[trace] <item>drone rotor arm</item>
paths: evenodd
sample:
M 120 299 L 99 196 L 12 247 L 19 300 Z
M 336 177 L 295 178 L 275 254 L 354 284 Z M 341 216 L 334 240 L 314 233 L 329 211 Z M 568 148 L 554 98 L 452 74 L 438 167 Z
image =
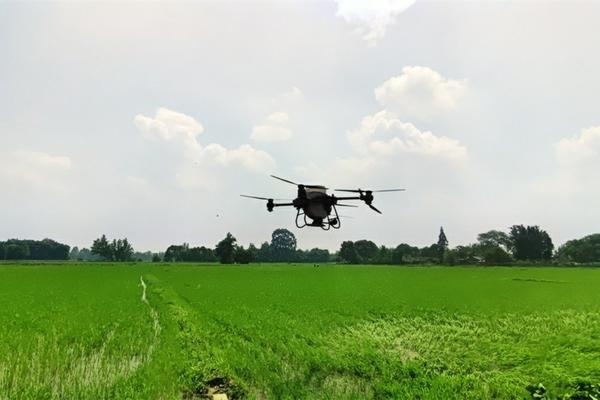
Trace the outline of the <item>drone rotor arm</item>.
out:
M 275 203 L 274 202 L 273 207 L 281 207 L 294 206 L 294 204 L 292 203 Z

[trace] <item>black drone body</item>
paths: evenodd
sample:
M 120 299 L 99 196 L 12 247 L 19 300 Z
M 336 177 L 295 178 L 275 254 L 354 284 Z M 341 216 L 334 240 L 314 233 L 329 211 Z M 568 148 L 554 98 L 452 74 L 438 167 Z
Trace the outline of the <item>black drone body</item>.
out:
M 380 214 L 382 212 L 372 205 L 374 192 L 386 192 L 403 191 L 406 189 L 369 190 L 355 189 L 335 189 L 335 191 L 355 193 L 358 195 L 337 197 L 333 194 L 327 194 L 328 188 L 320 185 L 310 185 L 300 184 L 272 175 L 270 175 L 274 178 L 297 186 L 297 197 L 290 202 L 276 203 L 274 199 L 270 198 L 242 195 L 242 197 L 252 198 L 267 201 L 266 205 L 269 212 L 272 212 L 275 207 L 294 207 L 297 211 L 295 223 L 298 228 L 302 228 L 306 226 L 317 227 L 327 230 L 331 228 L 338 229 L 341 227 L 340 216 L 337 211 L 337 207 L 358 207 L 355 205 L 338 203 L 344 201 L 358 200 L 362 201 L 373 210 Z

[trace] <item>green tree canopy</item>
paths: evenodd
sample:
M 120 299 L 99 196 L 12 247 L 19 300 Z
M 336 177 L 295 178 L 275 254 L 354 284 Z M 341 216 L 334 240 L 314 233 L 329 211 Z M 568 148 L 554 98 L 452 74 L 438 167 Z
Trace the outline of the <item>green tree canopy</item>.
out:
M 297 242 L 294 234 L 288 230 L 280 228 L 273 231 L 272 236 L 271 242 L 270 246 L 271 250 L 272 261 L 291 261 L 293 260 L 297 244 Z
M 571 240 L 560 246 L 557 252 L 558 259 L 561 259 L 581 263 L 591 263 L 600 262 L 600 233 L 586 236 L 580 239 Z
M 105 235 L 103 234 L 100 239 L 95 239 L 91 247 L 91 253 L 98 256 L 102 259 L 108 261 L 114 261 L 114 256 L 113 252 L 112 247 Z
M 28 259 L 30 255 L 30 251 L 28 246 L 24 243 L 10 243 L 10 242 L 4 246 L 4 258 L 7 260 L 21 260 Z
M 505 250 L 509 250 L 511 246 L 511 240 L 508 234 L 504 232 L 497 230 L 491 230 L 484 233 L 480 233 L 477 238 L 479 244 L 486 246 L 494 246 L 501 247 Z
M 378 246 L 373 242 L 369 240 L 361 240 L 354 242 L 354 248 L 358 256 L 358 261 L 362 263 L 374 263 L 378 254 L 379 250 Z
M 116 261 L 131 261 L 133 256 L 134 250 L 130 243 L 129 243 L 127 238 L 122 239 L 114 240 L 111 245 L 111 249 L 113 253 L 113 259 Z
M 439 262 L 442 263 L 444 258 L 444 254 L 448 247 L 448 242 L 447 238 L 443 229 L 443 227 L 440 227 L 440 231 L 438 237 L 437 247 Z
M 346 262 L 352 264 L 359 264 L 359 259 L 358 254 L 352 241 L 343 241 L 339 253 L 340 258 Z
M 529 260 L 534 261 L 545 260 L 549 260 L 552 256 L 554 246 L 550 237 L 546 231 L 542 230 L 537 226 L 531 226 L 515 225 L 510 228 L 510 239 L 513 256 L 518 260 Z
M 236 263 L 241 264 L 248 264 L 254 261 L 254 253 L 249 249 L 244 249 L 243 246 L 237 246 L 235 250 L 234 259 Z
M 228 232 L 225 238 L 218 243 L 215 250 L 215 253 L 219 260 L 222 264 L 231 264 L 234 262 L 235 248 L 237 240 L 232 234 Z

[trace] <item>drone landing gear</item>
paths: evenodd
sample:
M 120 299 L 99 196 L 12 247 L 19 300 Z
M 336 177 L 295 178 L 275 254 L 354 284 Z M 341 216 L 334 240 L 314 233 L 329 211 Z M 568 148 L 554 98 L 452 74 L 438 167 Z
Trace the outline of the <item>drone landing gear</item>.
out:
M 323 219 L 313 219 L 307 216 L 302 209 L 298 209 L 295 221 L 297 228 L 303 228 L 307 226 L 320 227 L 324 230 L 335 229 L 339 229 L 341 226 L 341 222 L 335 206 L 332 207 L 335 213 L 335 217 L 331 217 L 328 215 L 325 220 Z

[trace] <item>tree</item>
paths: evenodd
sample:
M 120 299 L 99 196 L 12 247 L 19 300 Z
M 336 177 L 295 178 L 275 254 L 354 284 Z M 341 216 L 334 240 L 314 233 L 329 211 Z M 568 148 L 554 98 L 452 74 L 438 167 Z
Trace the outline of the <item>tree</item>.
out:
M 374 263 L 378 254 L 379 249 L 375 243 L 369 240 L 360 240 L 355 242 L 354 243 L 354 248 L 358 256 L 358 261 L 362 263 Z
M 391 264 L 392 256 L 392 250 L 388 248 L 385 246 L 381 246 L 378 250 L 378 252 L 375 257 L 375 258 L 372 263 L 379 264 Z
M 44 239 L 40 241 L 36 240 L 30 240 L 10 239 L 0 244 L 0 259 L 4 259 L 7 255 L 8 247 L 10 246 L 10 253 L 8 256 L 14 259 L 43 260 L 68 260 L 70 248 L 69 246 L 50 239 Z
M 10 243 L 10 242 L 5 245 L 5 260 L 20 260 L 27 259 L 30 255 L 30 251 L 28 246 L 24 243 Z
M 216 262 L 217 258 L 215 255 L 213 250 L 202 246 L 198 247 L 188 248 L 186 252 L 184 252 L 183 256 L 183 260 L 189 262 Z
M 257 252 L 256 260 L 259 262 L 267 262 L 272 261 L 271 248 L 268 242 L 263 242 L 260 248 Z
M 448 242 L 447 238 L 443 229 L 443 227 L 440 227 L 440 232 L 438 238 L 437 246 L 439 262 L 440 264 L 443 263 L 444 255 L 444 254 L 448 247 Z
M 392 264 L 401 264 L 412 261 L 419 256 L 419 248 L 411 246 L 405 243 L 402 243 L 392 250 L 391 259 Z
M 359 264 L 359 257 L 354 245 L 353 241 L 343 241 L 339 253 L 340 258 L 348 263 L 353 264 Z
M 509 253 L 501 247 L 497 245 L 490 245 L 485 246 L 481 246 L 482 253 L 485 263 L 491 265 L 500 265 L 510 263 L 512 259 Z
M 161 262 L 162 260 L 162 259 L 159 253 L 154 253 L 152 256 L 152 262 L 154 263 Z
M 74 260 L 80 259 L 79 258 L 79 250 L 77 246 L 76 246 L 72 248 L 70 253 L 69 255 L 69 259 Z
M 529 260 L 533 261 L 548 260 L 552 257 L 552 252 L 554 247 L 551 239 L 547 232 L 543 231 L 537 226 L 531 226 L 515 225 L 510 228 L 510 234 L 511 248 L 514 257 L 518 260 Z
M 97 255 L 92 253 L 89 249 L 85 248 L 82 248 L 79 252 L 78 256 L 78 260 L 87 261 L 98 261 L 102 259 L 101 257 Z
M 288 230 L 280 228 L 273 231 L 272 236 L 270 247 L 272 256 L 274 261 L 285 261 L 289 262 L 294 260 L 294 258 L 297 242 L 294 234 Z
M 511 245 L 511 241 L 509 235 L 504 232 L 497 230 L 491 230 L 484 233 L 480 233 L 477 238 L 479 244 L 483 246 L 495 246 L 500 247 L 508 251 Z
M 108 241 L 104 233 L 99 239 L 95 239 L 91 247 L 91 253 L 98 256 L 102 259 L 108 261 L 113 261 L 114 257 L 113 250 L 111 245 Z
M 237 246 L 235 250 L 234 259 L 236 263 L 241 264 L 249 264 L 250 262 L 254 261 L 253 253 L 249 250 L 244 249 L 243 246 Z
M 557 252 L 557 258 L 561 260 L 580 263 L 591 263 L 600 262 L 600 234 L 592 234 L 579 239 L 571 240 L 560 246 Z
M 91 253 L 99 257 L 100 259 L 108 261 L 131 261 L 134 253 L 134 250 L 127 238 L 121 239 L 114 239 L 110 243 L 104 234 L 103 234 L 101 238 L 94 240 L 91 249 Z
M 305 252 L 305 257 L 306 257 L 304 261 L 312 263 L 325 263 L 329 261 L 330 255 L 329 250 L 325 249 L 314 248 L 309 251 Z
M 215 253 L 219 259 L 222 264 L 230 264 L 234 262 L 234 255 L 235 251 L 236 239 L 232 234 L 228 232 L 225 238 L 216 245 Z
M 419 253 L 421 260 L 419 261 L 423 262 L 434 263 L 439 260 L 439 256 L 440 252 L 437 244 L 431 244 L 433 245 L 423 247 L 419 251 Z
M 258 260 L 259 249 L 252 243 L 250 243 L 248 249 L 247 249 L 252 255 L 253 262 L 254 261 Z
M 116 261 L 131 261 L 134 252 L 133 248 L 126 237 L 123 239 L 113 240 L 111 247 L 113 254 L 113 259 Z

